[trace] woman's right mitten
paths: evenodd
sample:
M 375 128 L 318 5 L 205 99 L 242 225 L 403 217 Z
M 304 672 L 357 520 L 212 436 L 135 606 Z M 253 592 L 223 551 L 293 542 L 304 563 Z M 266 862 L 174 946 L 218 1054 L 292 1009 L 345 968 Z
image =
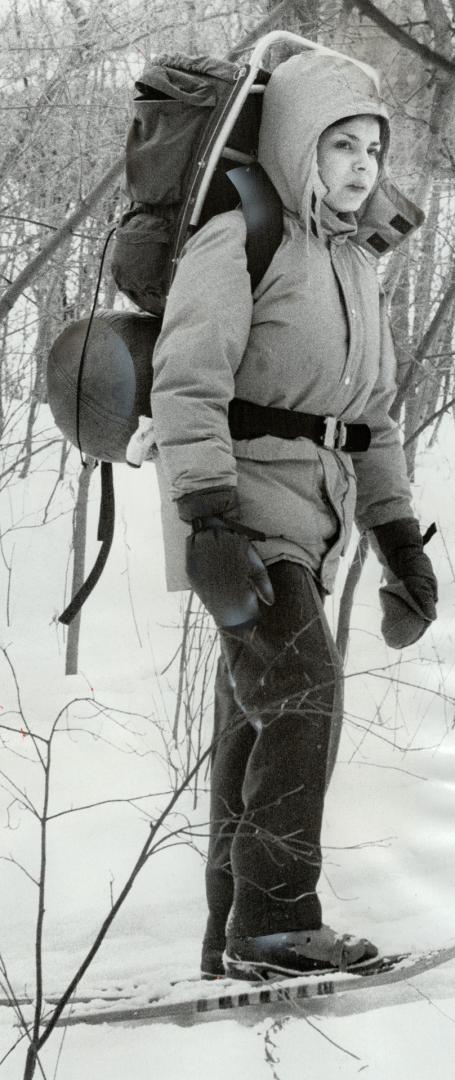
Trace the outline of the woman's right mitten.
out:
M 191 521 L 193 530 L 186 540 L 186 570 L 191 585 L 219 627 L 232 630 L 252 628 L 260 617 L 259 599 L 270 606 L 274 601 L 273 588 L 265 565 L 238 523 L 238 503 L 235 488 L 225 489 L 211 489 L 187 494 L 178 500 L 177 504 L 182 520 Z
M 245 537 L 233 531 L 220 519 L 207 519 L 207 525 L 188 536 L 186 544 L 186 568 L 190 583 L 219 627 L 227 629 L 246 628 L 254 625 L 260 617 L 258 598 L 270 605 L 274 600 L 273 589 L 265 566 L 252 545 Z

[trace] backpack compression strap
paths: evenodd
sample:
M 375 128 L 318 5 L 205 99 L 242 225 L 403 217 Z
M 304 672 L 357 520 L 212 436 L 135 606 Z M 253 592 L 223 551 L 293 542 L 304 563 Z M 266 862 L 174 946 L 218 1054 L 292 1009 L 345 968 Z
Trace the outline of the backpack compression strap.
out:
M 236 168 L 227 172 L 228 177 L 237 190 L 242 202 L 242 209 L 247 227 L 246 249 L 248 270 L 251 277 L 252 293 L 264 275 L 282 239 L 283 233 L 283 209 L 281 200 L 273 184 L 262 166 L 255 161 L 253 164 Z
M 101 499 L 97 538 L 102 543 L 95 563 L 90 573 L 85 581 L 63 613 L 59 617 L 59 622 L 68 626 L 79 612 L 85 601 L 97 583 L 105 566 L 111 548 L 114 532 L 115 508 L 112 464 L 109 462 L 101 462 Z

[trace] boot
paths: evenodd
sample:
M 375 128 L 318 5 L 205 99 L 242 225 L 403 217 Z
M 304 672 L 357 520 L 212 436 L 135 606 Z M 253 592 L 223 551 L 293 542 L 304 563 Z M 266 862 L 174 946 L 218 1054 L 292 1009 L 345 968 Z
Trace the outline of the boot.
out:
M 321 973 L 333 971 L 352 971 L 370 965 L 378 955 L 378 950 L 369 940 L 339 933 L 324 925 L 320 929 L 291 931 L 260 936 L 228 940 L 224 962 L 226 974 L 231 977 L 262 980 L 275 976 L 290 977 L 308 973 Z
M 204 943 L 202 951 L 200 969 L 201 978 L 207 980 L 225 977 L 225 971 L 223 961 L 223 947 L 211 946 Z
M 203 940 L 201 953 L 200 972 L 202 979 L 208 979 L 223 978 L 225 974 L 223 962 L 223 955 L 226 944 L 225 926 L 227 915 L 220 901 L 219 907 L 209 913 Z M 221 889 L 217 901 L 224 900 L 224 893 Z

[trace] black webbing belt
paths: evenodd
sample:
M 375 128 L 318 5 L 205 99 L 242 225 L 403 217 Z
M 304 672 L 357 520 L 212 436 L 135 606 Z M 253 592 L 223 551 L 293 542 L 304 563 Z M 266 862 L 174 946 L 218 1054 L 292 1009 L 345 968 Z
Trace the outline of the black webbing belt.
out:
M 302 436 L 310 439 L 320 446 L 351 452 L 368 450 L 371 439 L 371 432 L 367 424 L 346 424 L 332 417 L 323 417 L 292 410 L 258 405 L 235 397 L 229 405 L 229 427 L 232 438 L 237 440 L 258 438 L 267 435 L 288 439 L 292 439 Z

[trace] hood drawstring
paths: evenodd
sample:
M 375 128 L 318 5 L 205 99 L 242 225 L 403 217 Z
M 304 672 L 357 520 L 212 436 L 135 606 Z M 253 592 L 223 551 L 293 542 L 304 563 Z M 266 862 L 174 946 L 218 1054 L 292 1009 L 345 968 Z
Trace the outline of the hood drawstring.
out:
M 311 166 L 310 177 L 310 187 L 311 193 L 310 208 L 310 219 L 307 225 L 307 233 L 310 226 L 312 233 L 319 239 L 323 236 L 323 230 L 321 220 L 321 206 L 323 199 L 327 193 L 327 187 L 323 182 L 320 175 L 317 163 L 317 151 L 315 152 Z

